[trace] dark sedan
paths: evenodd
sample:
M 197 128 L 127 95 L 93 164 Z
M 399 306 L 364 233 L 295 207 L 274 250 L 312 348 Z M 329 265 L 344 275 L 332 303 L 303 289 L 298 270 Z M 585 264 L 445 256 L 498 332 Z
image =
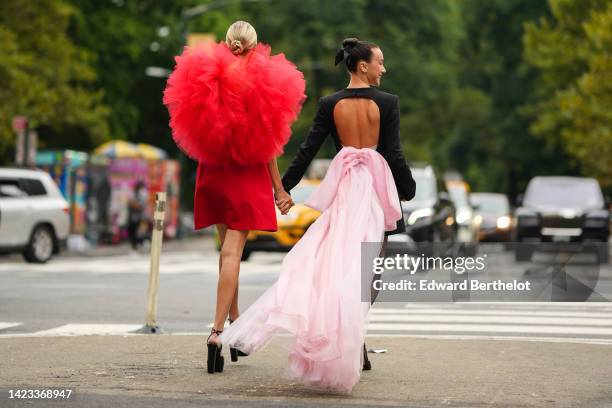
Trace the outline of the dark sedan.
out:
M 517 261 L 525 261 L 530 259 L 534 251 L 538 249 L 538 243 L 547 243 L 566 244 L 559 247 L 574 248 L 579 251 L 596 247 L 600 262 L 609 263 L 609 220 L 610 214 L 607 201 L 604 197 L 598 182 L 592 178 L 566 177 L 536 177 L 528 184 L 522 205 L 516 209 L 516 257 Z
M 402 234 L 392 235 L 389 242 L 396 242 L 395 247 L 402 248 L 401 241 L 410 244 L 416 244 L 415 248 L 418 252 L 429 256 L 440 255 L 448 249 L 452 249 L 455 242 L 457 227 L 455 217 L 455 208 L 447 193 L 437 178 L 431 165 L 412 169 L 412 173 L 416 183 L 415 197 L 410 201 L 402 202 L 402 210 L 407 230 L 406 235 Z

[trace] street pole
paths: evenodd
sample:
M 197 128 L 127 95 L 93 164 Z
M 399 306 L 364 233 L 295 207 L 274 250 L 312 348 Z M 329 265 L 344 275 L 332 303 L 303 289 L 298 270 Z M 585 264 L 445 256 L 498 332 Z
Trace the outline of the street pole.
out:
M 139 333 L 161 333 L 162 331 L 156 322 L 157 302 L 159 266 L 163 235 L 163 223 L 165 214 L 166 200 L 166 192 L 156 192 L 156 203 L 155 207 L 153 228 L 151 241 L 150 268 L 148 292 L 147 314 L 145 326 L 138 330 Z

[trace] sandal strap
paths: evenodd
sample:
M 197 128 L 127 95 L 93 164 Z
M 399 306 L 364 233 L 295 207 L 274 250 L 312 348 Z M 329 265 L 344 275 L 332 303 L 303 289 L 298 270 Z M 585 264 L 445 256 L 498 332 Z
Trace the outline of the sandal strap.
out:
M 213 334 L 217 334 L 218 335 L 222 333 L 224 331 L 222 330 L 217 330 L 213 328 L 212 328 L 210 333 L 207 339 L 207 344 L 208 342 L 208 341 Z

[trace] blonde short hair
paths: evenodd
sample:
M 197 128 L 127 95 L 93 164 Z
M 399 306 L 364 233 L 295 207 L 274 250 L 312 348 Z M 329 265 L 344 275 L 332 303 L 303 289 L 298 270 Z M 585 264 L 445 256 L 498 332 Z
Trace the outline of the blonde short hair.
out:
M 253 48 L 257 45 L 257 34 L 253 26 L 249 23 L 245 21 L 235 21 L 229 28 L 226 35 L 226 42 L 232 53 L 239 55 Z

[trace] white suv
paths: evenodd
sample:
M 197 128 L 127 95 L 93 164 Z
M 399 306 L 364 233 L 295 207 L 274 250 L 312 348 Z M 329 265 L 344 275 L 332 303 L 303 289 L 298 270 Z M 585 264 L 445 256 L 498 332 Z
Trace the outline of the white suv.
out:
M 0 253 L 21 252 L 26 261 L 37 263 L 45 263 L 65 245 L 69 232 L 69 205 L 53 180 L 45 171 L 14 168 L 0 168 Z

